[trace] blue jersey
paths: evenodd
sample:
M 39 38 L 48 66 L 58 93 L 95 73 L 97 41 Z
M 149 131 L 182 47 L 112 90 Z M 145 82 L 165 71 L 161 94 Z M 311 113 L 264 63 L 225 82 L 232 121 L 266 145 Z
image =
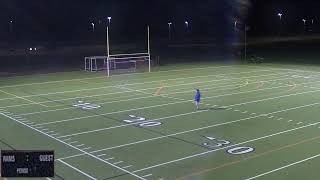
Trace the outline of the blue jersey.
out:
M 201 95 L 200 91 L 197 91 L 195 95 L 194 100 L 198 102 L 201 100 Z

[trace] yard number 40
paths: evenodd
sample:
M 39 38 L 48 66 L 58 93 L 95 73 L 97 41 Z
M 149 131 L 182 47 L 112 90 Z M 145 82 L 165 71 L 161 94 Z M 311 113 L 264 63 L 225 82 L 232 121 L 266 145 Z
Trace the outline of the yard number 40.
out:
M 146 118 L 142 117 L 138 117 L 134 115 L 129 115 L 130 119 L 124 120 L 123 121 L 130 124 L 137 125 L 141 127 L 152 127 L 161 125 L 163 123 L 159 122 L 150 120 L 146 120 Z

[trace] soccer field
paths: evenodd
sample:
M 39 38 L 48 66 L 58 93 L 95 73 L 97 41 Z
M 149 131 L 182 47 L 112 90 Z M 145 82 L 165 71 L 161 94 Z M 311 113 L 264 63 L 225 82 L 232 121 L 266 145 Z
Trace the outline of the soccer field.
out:
M 185 64 L 159 67 L 150 73 L 144 73 L 117 75 L 107 78 L 103 73 L 71 72 L 0 78 L 0 149 L 5 150 L 55 150 L 55 179 L 79 180 L 86 179 L 99 179 L 130 180 L 137 179 L 160 180 L 194 180 L 261 179 L 284 180 L 319 179 L 320 150 L 320 68 L 308 66 L 267 64 L 263 65 L 201 64 Z M 202 101 L 199 110 L 196 110 L 193 100 L 196 87 L 202 91 Z

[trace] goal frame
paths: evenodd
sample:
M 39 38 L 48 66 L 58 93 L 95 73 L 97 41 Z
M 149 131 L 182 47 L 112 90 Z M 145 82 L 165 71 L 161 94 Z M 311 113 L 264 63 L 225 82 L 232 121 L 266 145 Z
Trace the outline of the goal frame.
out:
M 147 48 L 146 52 L 138 53 L 119 54 L 112 54 L 110 50 L 110 46 L 109 31 L 109 26 L 107 26 L 106 38 L 107 44 L 107 54 L 106 61 L 103 63 L 106 65 L 107 73 L 108 78 L 110 75 L 110 61 L 114 60 L 131 59 L 136 59 L 145 58 L 148 62 L 148 71 L 151 72 L 151 64 L 150 45 L 150 28 L 148 25 L 147 30 Z M 130 60 L 133 61 L 135 60 Z

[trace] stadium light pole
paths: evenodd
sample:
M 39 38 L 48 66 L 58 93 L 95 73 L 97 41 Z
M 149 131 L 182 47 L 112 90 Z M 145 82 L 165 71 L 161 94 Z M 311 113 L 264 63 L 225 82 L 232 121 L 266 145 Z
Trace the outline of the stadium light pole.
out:
M 168 32 L 169 40 L 171 40 L 171 30 L 172 22 L 168 22 Z
M 279 16 L 279 21 L 280 19 L 279 24 L 279 35 L 281 35 L 282 23 L 282 18 L 283 14 L 281 13 L 276 14 Z
M 237 25 L 238 21 L 236 20 L 235 19 L 234 25 L 234 29 L 237 30 Z
M 189 23 L 190 22 L 186 21 L 184 23 L 186 27 L 185 28 L 185 37 L 187 38 L 189 35 Z
M 11 34 L 13 31 L 13 21 L 11 19 L 9 22 L 9 30 Z
M 106 19 L 108 19 L 108 25 L 110 28 L 111 22 L 112 17 L 110 17 L 110 16 Z
M 244 51 L 245 59 L 246 62 L 247 60 L 247 33 L 248 29 L 247 24 L 244 24 L 244 29 L 245 33 L 244 31 L 245 35 L 244 33 L 245 38 L 244 36 L 245 45 L 244 43 L 245 47 L 245 51 L 244 49 L 245 53 Z
M 306 30 L 306 19 L 302 19 L 302 20 L 304 24 L 304 33 Z
M 93 33 L 95 30 L 95 25 L 93 22 L 91 24 L 92 28 Z

